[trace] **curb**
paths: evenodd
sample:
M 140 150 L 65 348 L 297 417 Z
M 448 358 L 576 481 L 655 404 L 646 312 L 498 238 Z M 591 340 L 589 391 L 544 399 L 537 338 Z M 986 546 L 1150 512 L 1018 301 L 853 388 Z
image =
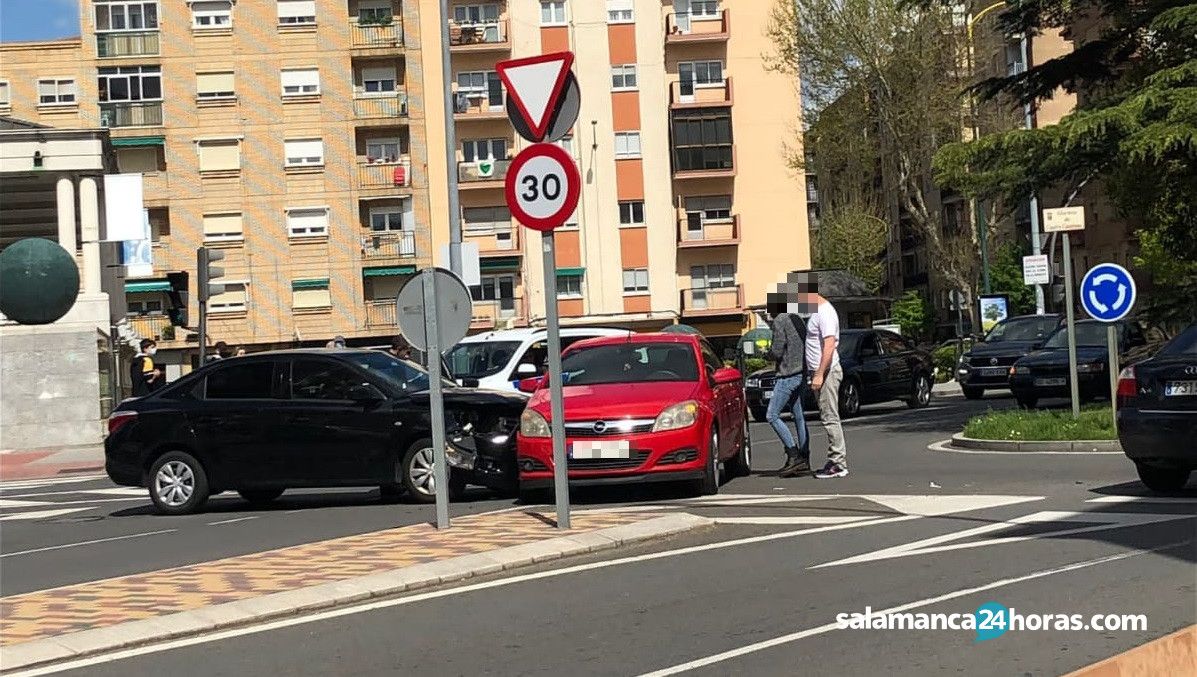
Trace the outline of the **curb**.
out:
M 953 435 L 949 446 L 957 449 L 1006 452 L 1044 452 L 1067 453 L 1122 452 L 1122 448 L 1118 440 L 1041 441 L 991 440 L 965 437 L 961 432 Z
M 381 573 L 283 592 L 182 612 L 62 635 L 0 648 L 0 674 L 92 656 L 128 648 L 323 610 L 512 569 L 565 557 L 607 550 L 689 531 L 715 523 L 712 519 L 684 513 L 674 513 L 636 523 L 576 534 L 433 562 L 415 565 Z
M 1108 677 L 1120 675 L 1152 675 L 1185 674 L 1185 665 L 1192 666 L 1197 663 L 1197 624 L 1185 628 L 1079 670 L 1069 673 L 1064 677 Z

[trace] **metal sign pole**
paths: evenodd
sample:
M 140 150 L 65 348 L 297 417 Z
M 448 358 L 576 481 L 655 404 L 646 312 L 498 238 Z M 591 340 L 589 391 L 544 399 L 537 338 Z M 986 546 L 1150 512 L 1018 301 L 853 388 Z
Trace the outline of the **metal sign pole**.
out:
M 421 273 L 423 280 L 424 309 L 426 322 L 427 364 L 429 379 L 430 407 L 434 464 L 435 501 L 438 529 L 444 529 L 450 526 L 448 499 L 448 475 L 445 448 L 444 412 L 442 386 L 440 332 L 436 310 L 436 277 L 434 268 L 425 268 Z
M 1069 362 L 1069 379 L 1072 413 L 1074 418 L 1079 417 L 1079 389 L 1077 379 L 1077 365 L 1074 315 L 1073 286 L 1069 236 L 1067 232 L 1062 232 L 1063 245 L 1065 298 L 1066 308 Z
M 570 513 L 567 460 L 565 446 L 564 413 L 561 348 L 557 299 L 557 288 L 554 233 L 550 230 L 542 234 L 546 303 L 547 344 L 549 368 L 549 381 L 551 401 L 550 416 L 554 471 L 554 484 L 557 524 L 560 529 L 570 529 Z
M 449 269 L 458 276 L 462 276 L 463 272 L 461 249 L 462 237 L 458 174 L 456 151 L 456 133 L 454 113 L 455 98 L 452 87 L 454 77 L 451 65 L 450 20 L 449 0 L 440 0 L 439 7 L 440 17 L 441 61 L 444 71 L 442 79 L 443 87 L 442 91 L 445 119 L 445 147 L 446 161 L 450 241 L 449 246 Z
M 1116 325 L 1112 323 L 1107 325 L 1108 360 L 1109 366 L 1110 399 L 1112 418 L 1115 434 L 1117 434 L 1117 390 L 1119 374 L 1120 370 L 1119 365 L 1119 354 L 1117 342 L 1117 336 Z

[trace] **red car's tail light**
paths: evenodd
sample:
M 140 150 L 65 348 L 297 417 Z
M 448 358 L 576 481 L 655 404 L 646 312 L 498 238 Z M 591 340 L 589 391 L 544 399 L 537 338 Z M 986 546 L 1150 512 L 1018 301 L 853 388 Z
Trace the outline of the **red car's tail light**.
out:
M 133 411 L 118 411 L 112 413 L 108 420 L 108 431 L 109 435 L 113 434 L 128 424 L 136 420 L 137 412 Z
M 1117 403 L 1119 407 L 1124 406 L 1129 399 L 1135 397 L 1137 390 L 1137 381 L 1134 366 L 1129 366 L 1121 370 L 1117 386 Z

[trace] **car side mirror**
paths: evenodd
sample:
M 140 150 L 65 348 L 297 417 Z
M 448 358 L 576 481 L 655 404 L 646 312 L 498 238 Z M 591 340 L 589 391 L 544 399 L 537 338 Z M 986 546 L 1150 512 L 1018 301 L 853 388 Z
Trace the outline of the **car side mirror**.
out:
M 533 377 L 523 379 L 518 382 L 517 389 L 522 392 L 527 393 L 534 393 L 540 388 L 543 382 L 547 382 L 547 377 Z
M 718 369 L 713 372 L 712 377 L 713 382 L 719 385 L 738 382 L 743 379 L 740 371 L 733 367 L 724 367 Z
M 516 369 L 516 375 L 525 377 L 536 376 L 538 373 L 537 368 L 532 363 L 520 363 Z
M 386 399 L 385 395 L 376 387 L 367 383 L 364 383 L 353 386 L 348 393 L 350 399 L 355 402 L 364 403 L 378 402 Z

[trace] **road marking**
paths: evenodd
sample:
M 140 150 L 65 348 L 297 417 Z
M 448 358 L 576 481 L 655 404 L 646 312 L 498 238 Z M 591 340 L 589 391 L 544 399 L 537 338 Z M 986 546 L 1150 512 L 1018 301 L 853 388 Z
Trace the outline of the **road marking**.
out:
M 0 521 L 15 521 L 45 519 L 92 509 L 97 506 L 88 506 L 90 507 L 60 509 L 36 511 L 9 514 L 0 516 Z
M 855 522 L 872 519 L 874 517 L 866 516 L 843 517 L 835 516 L 793 516 L 785 517 L 763 516 L 755 517 L 714 517 L 714 523 L 722 524 L 786 525 L 817 524 L 835 524 Z
M 95 489 L 80 489 L 60 491 L 19 494 L 8 494 L 4 498 L 19 498 L 61 496 L 87 494 L 129 496 L 147 497 L 148 493 L 146 489 L 118 488 L 99 488 Z
M 950 440 L 945 440 L 929 444 L 927 449 L 932 451 L 948 453 L 979 455 L 1007 455 L 1011 456 L 1028 455 L 1058 455 L 1067 456 L 1090 455 L 1123 455 L 1123 451 L 1005 451 L 987 450 L 957 449 L 950 446 Z
M 1087 568 L 1173 548 L 1192 543 L 1192 539 L 1149 549 L 1141 549 L 1033 572 L 1022 576 L 1003 579 L 979 586 L 957 590 L 934 597 L 922 599 L 872 612 L 877 615 L 899 613 L 1028 581 Z M 835 622 L 792 633 L 655 671 L 644 673 L 639 677 L 664 677 L 694 670 L 730 660 L 742 656 L 839 629 L 839 624 Z
M 1111 495 L 1086 500 L 1085 503 L 1111 503 L 1115 504 L 1132 503 L 1175 504 L 1188 504 L 1197 503 L 1197 497 L 1130 496 L 1121 496 Z
M 247 516 L 245 517 L 235 518 L 224 520 L 208 523 L 208 525 L 221 525 L 245 521 L 249 520 L 258 519 L 258 516 Z
M 22 551 L 0 554 L 0 558 L 12 557 L 84 546 L 108 542 L 132 539 L 176 532 L 177 528 L 164 530 L 106 538 L 74 543 L 39 548 Z
M 11 499 L 3 498 L 5 499 L 0 499 L 0 509 L 9 508 L 20 508 L 53 505 L 53 502 L 37 501 L 9 500 Z
M 0 481 L 0 491 L 15 489 L 24 489 L 63 484 L 78 483 L 92 481 L 102 479 L 108 479 L 106 475 L 100 474 L 95 475 L 80 475 L 76 476 L 51 478 L 36 480 L 18 480 Z
M 859 497 L 885 506 L 904 514 L 915 514 L 925 516 L 935 516 L 986 509 L 1029 502 L 1044 500 L 1044 496 L 990 495 L 884 495 L 868 494 Z

